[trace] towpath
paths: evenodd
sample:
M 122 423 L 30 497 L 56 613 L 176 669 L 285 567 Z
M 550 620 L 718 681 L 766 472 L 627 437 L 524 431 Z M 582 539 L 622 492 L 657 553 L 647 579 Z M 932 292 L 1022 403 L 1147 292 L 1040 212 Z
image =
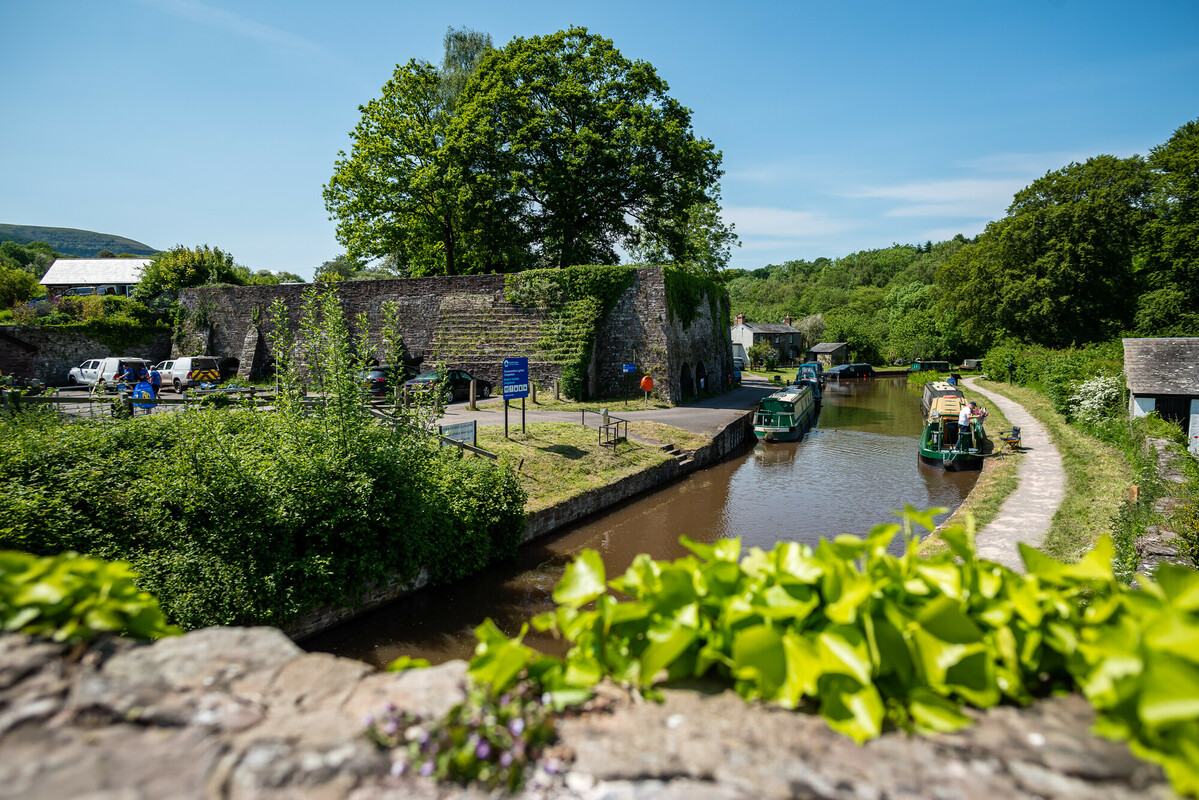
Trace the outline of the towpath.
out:
M 1064 497 L 1065 477 L 1061 455 L 1051 440 L 1046 429 L 1019 404 L 999 394 L 985 390 L 975 384 L 976 377 L 963 381 L 971 390 L 976 391 L 1002 410 L 1012 424 L 1021 428 L 1021 443 L 1024 454 L 1017 472 L 1017 488 L 1002 505 L 997 516 L 977 533 L 976 542 L 979 556 L 998 562 L 1022 572 L 1023 564 L 1017 545 L 1020 541 L 1033 546 L 1039 545 L 1047 532 L 1052 519 Z

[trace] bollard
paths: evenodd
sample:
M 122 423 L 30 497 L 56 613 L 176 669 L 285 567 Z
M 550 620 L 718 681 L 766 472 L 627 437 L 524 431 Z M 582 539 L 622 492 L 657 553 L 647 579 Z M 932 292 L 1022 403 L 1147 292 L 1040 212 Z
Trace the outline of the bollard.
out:
M 537 404 L 537 382 L 530 381 L 531 400 L 533 404 Z
M 1139 501 L 1139 485 L 1131 485 L 1129 488 L 1129 502 L 1132 504 L 1137 504 Z
M 472 378 L 469 385 L 469 410 L 473 411 L 477 410 L 476 402 L 477 394 L 477 388 L 478 380 L 473 378 Z
M 556 402 L 560 400 L 560 384 L 559 379 L 554 379 L 554 398 Z

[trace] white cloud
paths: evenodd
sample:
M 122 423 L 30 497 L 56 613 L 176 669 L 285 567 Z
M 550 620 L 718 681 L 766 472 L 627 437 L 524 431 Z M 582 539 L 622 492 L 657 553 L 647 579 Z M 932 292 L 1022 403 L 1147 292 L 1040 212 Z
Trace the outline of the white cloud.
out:
M 854 226 L 850 220 L 832 218 L 816 212 L 801 211 L 779 208 L 747 206 L 731 206 L 723 208 L 723 217 L 736 226 L 736 233 L 743 239 L 745 247 L 752 247 L 745 237 L 763 236 L 790 241 L 801 238 L 812 238 L 845 232 Z
M 234 12 L 214 7 L 197 0 L 139 0 L 144 4 L 185 19 L 219 29 L 272 46 L 330 60 L 331 56 L 324 47 L 303 37 L 288 32 L 247 18 Z
M 946 217 L 995 219 L 1004 214 L 1015 193 L 1027 185 L 1028 181 L 1022 178 L 987 179 L 969 178 L 963 179 L 907 183 L 898 185 L 869 187 L 844 195 L 853 198 L 870 198 L 896 200 L 904 203 L 884 212 L 885 217 Z

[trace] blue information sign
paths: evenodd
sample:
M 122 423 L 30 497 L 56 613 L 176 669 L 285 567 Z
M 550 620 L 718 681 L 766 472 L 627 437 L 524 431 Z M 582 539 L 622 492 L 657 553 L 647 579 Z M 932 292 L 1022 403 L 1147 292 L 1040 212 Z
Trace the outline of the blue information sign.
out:
M 622 371 L 623 373 L 628 374 L 635 373 L 636 369 L 636 365 L 632 363 L 624 363 Z
M 502 396 L 506 399 L 524 398 L 529 396 L 529 384 L 528 361 L 527 356 L 517 358 L 504 358 L 502 369 Z

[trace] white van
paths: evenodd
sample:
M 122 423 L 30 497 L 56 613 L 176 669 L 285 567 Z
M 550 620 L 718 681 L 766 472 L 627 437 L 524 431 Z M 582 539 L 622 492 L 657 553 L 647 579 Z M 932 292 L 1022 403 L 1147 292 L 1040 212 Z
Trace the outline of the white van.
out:
M 110 357 L 102 359 L 95 359 L 84 362 L 79 366 L 71 369 L 68 374 L 68 384 L 73 385 L 92 385 L 99 381 L 111 382 L 119 375 L 130 369 L 135 371 L 140 367 L 149 371 L 149 362 L 144 359 L 125 357 Z
M 161 362 L 153 367 L 159 372 L 163 386 L 171 386 L 177 392 L 205 383 L 217 383 L 220 378 L 219 364 L 214 356 L 191 356 Z

